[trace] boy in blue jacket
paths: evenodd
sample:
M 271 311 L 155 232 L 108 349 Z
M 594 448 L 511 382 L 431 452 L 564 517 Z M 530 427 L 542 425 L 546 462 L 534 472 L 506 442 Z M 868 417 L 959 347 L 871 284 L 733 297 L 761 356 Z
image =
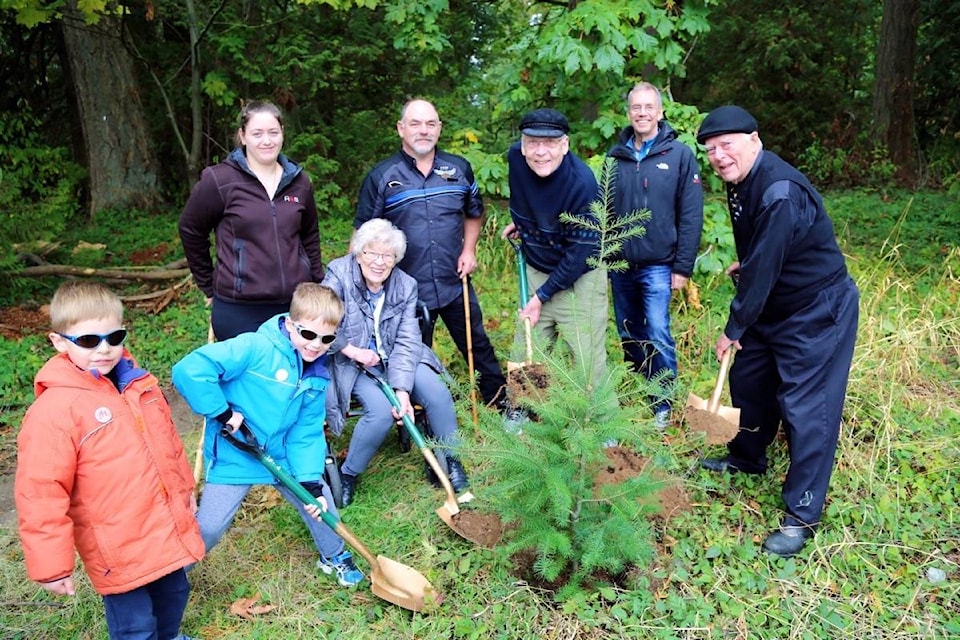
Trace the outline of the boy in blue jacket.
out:
M 317 567 L 327 574 L 334 574 L 341 586 L 354 586 L 363 579 L 342 539 L 330 528 L 306 512 L 304 505 L 255 458 L 229 444 L 218 432 L 225 426 L 235 431 L 244 421 L 274 460 L 322 502 L 331 513 L 338 515 L 330 491 L 323 478 L 326 444 L 324 436 L 325 395 L 329 381 L 326 355 L 344 311 L 342 302 L 331 289 L 315 283 L 301 283 L 294 291 L 289 314 L 280 314 L 266 321 L 258 330 L 198 348 L 173 366 L 173 383 L 194 411 L 206 418 L 204 449 L 207 481 L 204 488 L 197 517 L 206 549 L 209 553 L 229 527 L 243 499 L 254 484 L 271 484 L 295 507 L 308 528 L 320 556 Z

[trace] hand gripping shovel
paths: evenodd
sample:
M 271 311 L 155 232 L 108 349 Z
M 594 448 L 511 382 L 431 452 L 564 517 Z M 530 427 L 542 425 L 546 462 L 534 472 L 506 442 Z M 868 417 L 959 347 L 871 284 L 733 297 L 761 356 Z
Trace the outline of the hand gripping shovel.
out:
M 722 357 L 717 381 L 712 395 L 708 402 L 690 392 L 684 412 L 685 419 L 692 429 L 705 432 L 707 436 L 707 444 L 724 444 L 732 440 L 739 432 L 740 408 L 720 406 L 720 397 L 730 364 L 733 347 L 726 349 Z
M 402 422 L 412 439 L 438 478 L 446 495 L 446 499 L 442 507 L 436 510 L 437 515 L 454 531 L 462 537 L 478 544 L 484 544 L 484 542 L 472 539 L 467 533 L 459 528 L 454 519 L 461 512 L 459 504 L 468 502 L 474 498 L 471 492 L 466 492 L 458 498 L 450 482 L 449 478 L 413 421 L 408 415 L 403 415 Z M 394 391 L 383 377 L 361 366 L 362 371 L 378 384 L 392 406 L 399 410 L 401 405 Z
M 414 569 L 391 559 L 379 555 L 375 557 L 336 516 L 322 508 L 320 501 L 311 494 L 272 458 L 258 443 L 255 436 L 246 424 L 242 422 L 238 431 L 243 437 L 238 439 L 226 426 L 219 433 L 235 447 L 255 457 L 276 477 L 278 481 L 291 491 L 305 504 L 311 504 L 319 507 L 321 519 L 366 560 L 370 567 L 370 581 L 373 594 L 400 607 L 417 612 L 422 610 L 428 602 L 439 603 L 442 599 L 426 578 Z

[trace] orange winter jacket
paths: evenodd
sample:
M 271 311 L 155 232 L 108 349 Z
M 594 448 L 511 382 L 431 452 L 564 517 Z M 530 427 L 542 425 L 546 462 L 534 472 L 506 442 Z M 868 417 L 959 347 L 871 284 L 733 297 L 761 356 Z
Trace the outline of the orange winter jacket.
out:
M 138 367 L 127 352 L 115 369 L 121 391 L 109 379 L 77 368 L 63 353 L 46 362 L 35 378 L 36 400 L 26 413 L 18 439 L 18 459 L 15 483 L 15 498 L 27 572 L 32 581 L 47 582 L 71 575 L 75 564 L 74 546 L 78 551 L 95 590 L 102 595 L 125 593 L 202 559 L 204 546 L 191 506 L 194 479 L 167 402 L 154 376 Z

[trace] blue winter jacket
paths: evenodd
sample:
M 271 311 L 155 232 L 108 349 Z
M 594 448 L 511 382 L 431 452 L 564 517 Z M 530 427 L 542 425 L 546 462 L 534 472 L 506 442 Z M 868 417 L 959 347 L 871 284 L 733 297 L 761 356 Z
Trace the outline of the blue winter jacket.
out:
M 283 325 L 284 314 L 268 319 L 255 333 L 245 333 L 231 339 L 202 346 L 186 356 L 173 367 L 172 382 L 194 411 L 206 418 L 204 448 L 207 482 L 224 484 L 270 484 L 275 482 L 273 475 L 253 456 L 236 448 L 219 435 L 221 424 L 214 418 L 230 408 L 241 413 L 260 442 L 277 463 L 301 482 L 318 481 L 322 478 L 327 447 L 323 429 L 325 417 L 325 395 L 329 381 L 325 355 L 303 368 L 303 362 L 293 346 Z

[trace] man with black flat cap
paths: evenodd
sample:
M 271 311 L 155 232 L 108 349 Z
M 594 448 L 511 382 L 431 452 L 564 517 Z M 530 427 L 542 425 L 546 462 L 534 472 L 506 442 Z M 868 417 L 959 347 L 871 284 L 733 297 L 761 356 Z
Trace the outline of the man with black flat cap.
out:
M 560 337 L 568 344 L 573 355 L 596 381 L 606 372 L 605 333 L 608 309 L 606 271 L 590 267 L 586 261 L 598 251 L 598 237 L 595 232 L 559 221 L 561 213 L 591 217 L 590 205 L 598 196 L 598 184 L 592 171 L 580 158 L 569 152 L 569 123 L 562 113 L 553 109 L 537 109 L 525 115 L 520 122 L 521 140 L 508 150 L 511 222 L 503 230 L 501 236 L 522 239 L 521 249 L 527 263 L 527 275 L 532 295 L 520 311 L 520 319 L 528 318 L 542 345 L 552 345 Z M 515 350 L 524 343 L 522 326 L 515 341 Z
M 803 174 L 771 152 L 763 150 L 756 120 L 740 106 L 726 105 L 711 111 L 702 123 L 696 139 L 705 146 L 711 166 L 726 183 L 728 203 L 738 260 L 726 270 L 738 284 L 725 327 L 714 346 L 718 360 L 728 348 L 738 350 L 729 377 L 732 404 L 741 409 L 740 430 L 722 459 L 703 458 L 700 465 L 713 472 L 763 474 L 767 468 L 766 448 L 774 441 L 781 423 L 787 439 L 790 462 L 781 493 L 787 510 L 779 529 L 764 539 L 763 550 L 787 558 L 800 551 L 819 524 L 832 471 L 848 377 L 857 332 L 859 291 L 848 273 L 820 195 Z

